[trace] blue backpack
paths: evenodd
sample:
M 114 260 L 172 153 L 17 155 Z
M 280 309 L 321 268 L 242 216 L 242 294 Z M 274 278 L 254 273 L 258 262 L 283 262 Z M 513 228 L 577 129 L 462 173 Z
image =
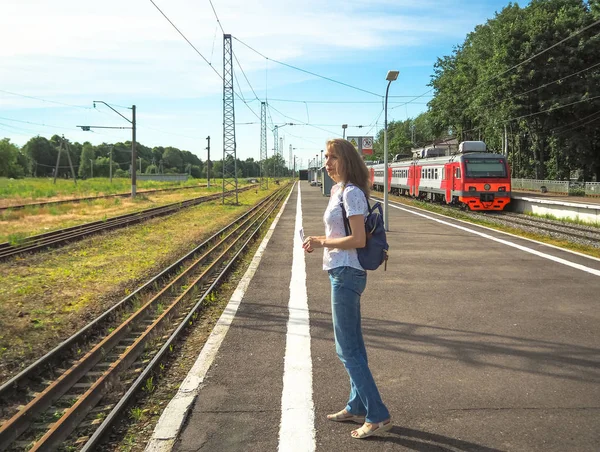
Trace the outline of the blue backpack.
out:
M 383 219 L 382 205 L 377 201 L 372 207 L 365 195 L 368 207 L 368 214 L 365 220 L 366 244 L 365 248 L 357 248 L 358 261 L 365 270 L 376 270 L 384 262 L 384 271 L 387 271 L 387 265 L 389 245 L 386 238 L 386 234 Z M 340 204 L 342 210 L 346 235 L 350 235 L 351 231 L 348 218 L 342 200 Z

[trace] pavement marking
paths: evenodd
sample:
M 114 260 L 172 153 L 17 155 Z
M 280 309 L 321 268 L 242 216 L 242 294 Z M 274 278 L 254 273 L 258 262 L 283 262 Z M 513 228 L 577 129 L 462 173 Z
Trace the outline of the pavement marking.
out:
M 302 228 L 302 213 L 300 184 L 298 184 L 298 192 L 293 247 L 293 258 L 291 279 L 290 284 L 289 317 L 287 325 L 286 346 L 281 409 L 281 423 L 279 433 L 279 452 L 313 452 L 316 447 L 316 434 L 314 424 L 314 407 L 312 395 L 312 366 L 308 303 L 307 298 L 305 258 L 300 235 L 296 232 Z
M 520 240 L 532 242 L 542 246 L 552 248 L 567 253 L 579 256 L 588 259 L 600 262 L 600 258 L 558 246 L 514 234 L 504 231 L 481 225 L 475 225 L 468 221 L 455 218 L 451 220 L 479 228 L 489 230 L 495 233 L 506 235 Z M 425 212 L 429 214 L 447 218 L 445 215 L 438 213 L 429 211 L 412 205 L 411 208 L 420 211 Z M 371 197 L 372 201 L 384 203 L 382 199 Z
M 403 211 L 435 221 L 439 223 L 459 229 L 506 245 L 520 250 L 570 267 L 592 274 L 596 276 L 600 276 L 600 271 L 592 268 L 557 257 L 505 240 L 495 237 L 491 235 L 435 218 L 431 216 L 391 204 L 388 205 L 390 206 Z
M 171 451 L 177 439 L 189 411 L 198 395 L 206 374 L 211 366 L 227 333 L 245 293 L 258 267 L 268 243 L 285 208 L 293 190 L 291 190 L 255 254 L 249 266 L 201 351 L 199 356 L 180 387 L 177 393 L 164 410 L 145 449 L 148 452 L 164 452 Z

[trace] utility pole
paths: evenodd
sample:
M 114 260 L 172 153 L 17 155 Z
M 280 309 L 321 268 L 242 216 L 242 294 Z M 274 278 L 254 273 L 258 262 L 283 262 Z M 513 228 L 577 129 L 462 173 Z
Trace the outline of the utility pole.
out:
M 284 161 L 283 156 L 284 138 L 282 137 L 280 137 L 279 149 L 279 153 L 278 154 L 282 161 L 283 159 Z M 282 176 L 283 175 L 278 172 L 278 176 Z M 280 169 L 279 165 L 277 166 L 278 170 Z M 276 163 L 279 163 L 279 159 L 278 157 L 278 162 Z M 285 166 L 285 163 L 284 164 Z
M 112 155 L 114 146 L 111 146 L 110 153 L 109 161 L 110 163 L 109 172 L 110 182 L 112 185 Z
M 206 138 L 208 143 L 206 148 L 204 148 L 208 151 L 207 162 L 207 188 L 210 188 L 210 163 L 211 165 L 210 156 L 210 136 L 206 136 L 208 137 Z
M 131 189 L 131 197 L 134 198 L 136 197 L 136 157 L 137 159 L 136 150 L 136 107 L 134 104 L 132 107 L 132 158 L 131 163 L 132 161 L 131 168 L 132 168 L 131 181 L 132 186 Z
M 61 152 L 64 146 L 68 159 L 73 178 L 75 185 L 77 185 L 76 178 L 70 155 L 70 150 L 63 136 L 58 150 L 57 161 L 54 174 L 54 180 L 53 182 L 55 185 L 58 172 Z M 37 162 L 35 162 L 36 168 L 36 174 L 37 172 Z

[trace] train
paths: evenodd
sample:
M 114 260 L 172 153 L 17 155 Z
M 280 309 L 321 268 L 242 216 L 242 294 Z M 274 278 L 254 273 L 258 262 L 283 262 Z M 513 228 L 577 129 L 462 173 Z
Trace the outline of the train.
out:
M 388 163 L 388 192 L 397 195 L 407 195 L 421 199 L 453 205 L 469 210 L 478 211 L 501 211 L 509 204 L 511 197 L 511 180 L 508 162 L 504 155 L 487 151 L 486 144 L 482 141 L 464 141 L 459 144 L 458 153 L 447 155 L 444 148 L 424 148 L 413 152 L 413 157 Z M 384 192 L 384 175 L 385 169 L 383 163 L 369 166 L 372 190 Z

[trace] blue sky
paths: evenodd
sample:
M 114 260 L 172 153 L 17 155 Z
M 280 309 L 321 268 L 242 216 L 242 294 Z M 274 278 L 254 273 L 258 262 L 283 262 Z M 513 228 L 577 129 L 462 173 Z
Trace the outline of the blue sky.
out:
M 374 135 L 383 127 L 382 100 L 385 91 L 387 70 L 400 70 L 399 79 L 391 85 L 387 120 L 403 120 L 425 111 L 430 94 L 413 100 L 430 89 L 428 85 L 436 58 L 451 53 L 453 46 L 463 42 L 467 33 L 502 9 L 509 2 L 497 0 L 419 0 L 274 1 L 212 0 L 224 32 L 234 36 L 233 49 L 239 63 L 234 60 L 235 90 L 247 103 L 235 97 L 237 157 L 260 159 L 260 100 L 269 102 L 268 127 L 290 122 L 307 124 L 281 127 L 278 135 L 284 138 L 284 157 L 287 162 L 290 144 L 302 167 L 321 150 L 327 139 L 342 136 L 341 124 L 348 124 L 347 135 Z M 130 130 L 99 129 L 84 133 L 76 125 L 128 126 L 124 120 L 103 105 L 92 109 L 92 100 L 101 100 L 116 106 L 137 106 L 137 141 L 148 146 L 176 146 L 206 159 L 206 136 L 211 135 L 211 156 L 214 160 L 222 157 L 222 81 L 196 51 L 175 30 L 149 0 L 86 2 L 70 0 L 10 0 L 0 3 L 0 59 L 0 135 L 22 146 L 31 136 L 62 134 L 74 141 L 111 142 L 130 140 Z M 153 0 L 218 72 L 222 74 L 222 34 L 209 0 Z M 278 64 L 273 59 L 380 95 L 372 95 Z M 273 152 L 273 134 L 267 131 L 269 155 Z M 266 56 L 269 61 L 243 45 L 240 41 Z M 119 111 L 129 118 L 130 111 L 120 107 Z

